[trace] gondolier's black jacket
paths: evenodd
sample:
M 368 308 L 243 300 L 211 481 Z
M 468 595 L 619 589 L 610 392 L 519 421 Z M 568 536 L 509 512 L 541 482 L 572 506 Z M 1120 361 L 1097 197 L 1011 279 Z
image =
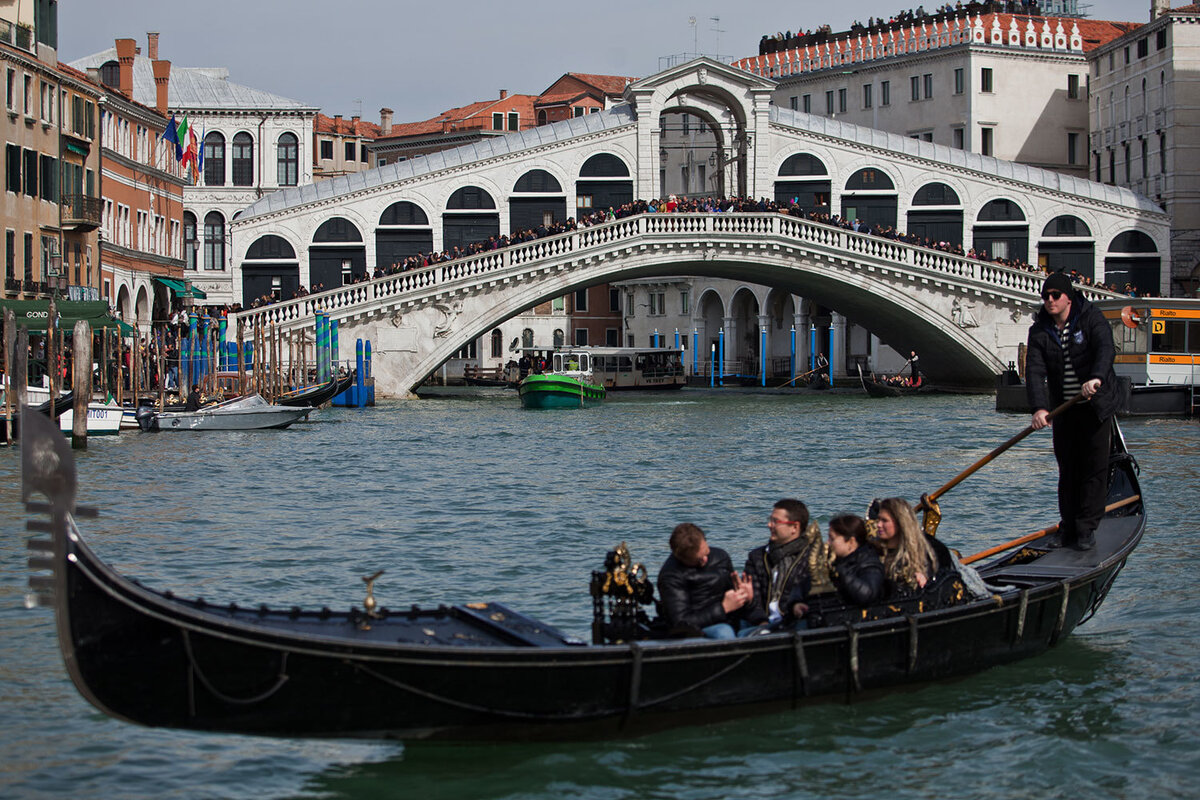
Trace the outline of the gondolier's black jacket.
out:
M 1101 387 L 1089 402 L 1101 422 L 1112 416 L 1117 410 L 1120 400 L 1113 364 L 1115 352 L 1111 327 L 1097 308 L 1079 293 L 1075 291 L 1070 314 L 1071 339 L 1067 350 L 1080 384 L 1095 377 L 1101 380 Z M 1028 402 L 1032 410 L 1044 409 L 1051 410 L 1069 398 L 1063 398 L 1063 376 L 1064 362 L 1056 325 L 1050 315 L 1042 307 L 1029 331 L 1026 361 L 1026 385 Z
M 732 560 L 725 550 L 710 546 L 708 561 L 704 567 L 688 567 L 671 555 L 663 565 L 657 580 L 660 599 L 660 612 L 670 627 L 677 632 L 687 629 L 699 630 L 715 624 L 729 621 L 722 605 L 725 592 L 733 588 L 732 576 L 733 570 Z

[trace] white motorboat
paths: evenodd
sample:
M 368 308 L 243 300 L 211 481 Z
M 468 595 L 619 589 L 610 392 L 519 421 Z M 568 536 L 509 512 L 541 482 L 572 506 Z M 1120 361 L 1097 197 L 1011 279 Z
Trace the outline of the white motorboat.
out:
M 170 411 L 158 412 L 148 406 L 143 406 L 137 410 L 138 423 L 144 431 L 202 430 L 247 430 L 284 428 L 306 417 L 314 410 L 310 407 L 294 407 L 269 404 L 260 394 L 250 394 L 212 405 L 202 407 L 195 411 Z
M 87 420 L 87 436 L 115 435 L 120 432 L 123 408 L 111 399 L 103 402 L 94 399 L 88 403 Z M 49 389 L 45 387 L 27 387 L 27 402 L 31 405 L 41 404 L 49 400 Z M 69 435 L 73 433 L 73 408 L 69 408 L 57 417 L 61 432 Z

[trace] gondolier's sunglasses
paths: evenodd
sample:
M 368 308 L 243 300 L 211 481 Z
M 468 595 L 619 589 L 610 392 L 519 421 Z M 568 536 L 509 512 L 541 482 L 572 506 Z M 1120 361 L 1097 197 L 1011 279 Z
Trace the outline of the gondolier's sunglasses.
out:
M 1055 290 L 1051 290 L 1041 294 L 1042 300 L 1059 300 L 1064 294 L 1060 291 Z

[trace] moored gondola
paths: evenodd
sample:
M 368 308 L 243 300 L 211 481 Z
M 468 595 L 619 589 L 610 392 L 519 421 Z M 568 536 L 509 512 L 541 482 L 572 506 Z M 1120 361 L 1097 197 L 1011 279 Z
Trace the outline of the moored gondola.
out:
M 897 609 L 825 609 L 823 626 L 806 630 L 781 631 L 734 641 L 641 639 L 620 635 L 610 614 L 599 621 L 597 640 L 610 643 L 586 645 L 547 625 L 494 603 L 393 611 L 377 607 L 369 591 L 362 607 L 346 612 L 224 605 L 177 598 L 126 579 L 94 555 L 83 540 L 76 521 L 94 513 L 75 507 L 74 464 L 67 443 L 39 418 L 22 435 L 24 493 L 41 492 L 50 502 L 29 507 L 43 517 L 29 526 L 50 536 L 30 543 L 33 597 L 56 610 L 60 645 L 71 678 L 88 701 L 113 716 L 145 725 L 282 736 L 484 739 L 593 737 L 790 708 L 825 698 L 841 698 L 970 673 L 1044 652 L 1095 612 L 1144 531 L 1145 517 L 1135 465 L 1118 441 L 1110 469 L 1109 503 L 1122 503 L 1101 522 L 1094 551 L 1047 549 L 1040 540 L 980 568 L 991 595 L 977 600 L 947 595 L 931 609 L 924 597 Z M 617 586 L 639 587 L 637 571 L 614 561 L 604 573 Z M 601 590 L 595 601 L 606 609 L 612 594 Z
M 278 405 L 293 407 L 308 407 L 317 408 L 332 400 L 334 396 L 349 386 L 349 381 L 343 384 L 341 379 L 334 377 L 325 383 L 301 387 L 280 395 L 275 402 Z

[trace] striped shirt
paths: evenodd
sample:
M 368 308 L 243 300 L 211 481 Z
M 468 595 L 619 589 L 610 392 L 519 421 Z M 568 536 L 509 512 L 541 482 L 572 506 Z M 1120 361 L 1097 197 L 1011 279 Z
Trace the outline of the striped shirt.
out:
M 1059 341 L 1062 352 L 1063 362 L 1063 399 L 1070 399 L 1081 392 L 1081 383 L 1076 373 L 1069 352 L 1069 347 L 1071 336 L 1071 327 L 1069 320 L 1059 332 Z

